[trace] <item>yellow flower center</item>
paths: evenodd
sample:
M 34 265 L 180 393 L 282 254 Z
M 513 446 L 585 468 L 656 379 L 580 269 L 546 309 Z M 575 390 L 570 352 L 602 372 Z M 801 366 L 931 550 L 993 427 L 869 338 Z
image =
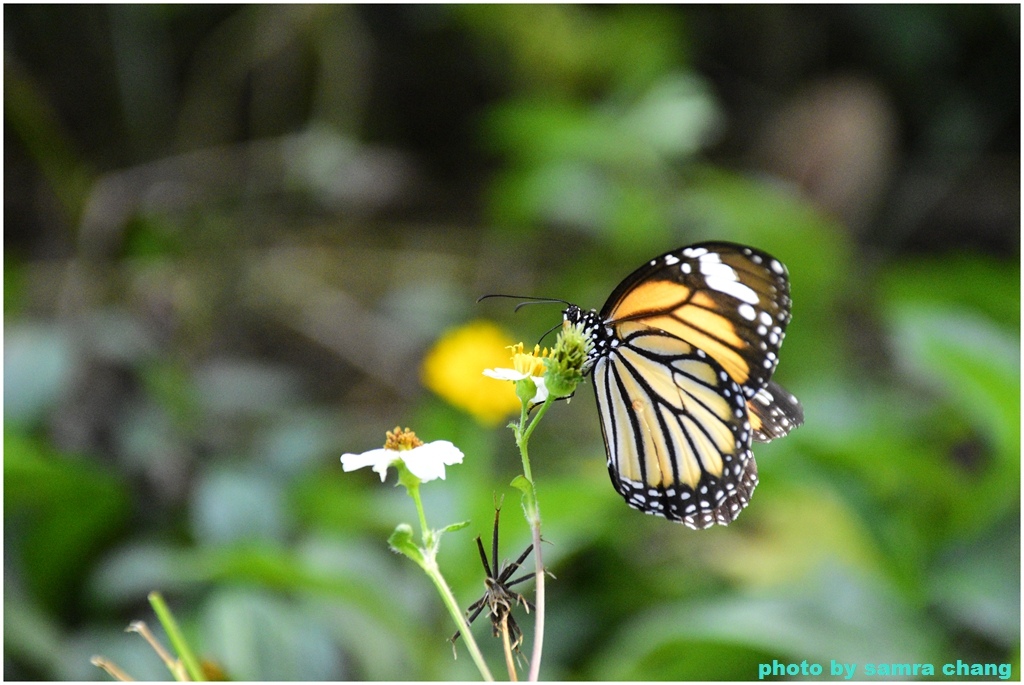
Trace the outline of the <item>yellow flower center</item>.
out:
M 403 431 L 400 426 L 396 426 L 393 431 L 387 431 L 386 436 L 385 449 L 395 451 L 407 451 L 424 444 L 407 426 Z
M 524 352 L 524 347 L 522 342 L 507 348 L 513 351 L 512 359 L 513 367 L 515 371 L 534 377 L 539 377 L 544 375 L 546 368 L 543 359 L 549 356 L 549 350 L 546 348 L 542 349 L 536 344 L 532 353 Z

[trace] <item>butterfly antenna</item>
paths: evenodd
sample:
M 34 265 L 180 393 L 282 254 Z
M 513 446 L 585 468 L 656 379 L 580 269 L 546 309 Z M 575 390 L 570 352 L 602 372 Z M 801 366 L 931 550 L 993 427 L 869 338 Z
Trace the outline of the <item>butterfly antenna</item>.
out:
M 549 298 L 503 294 L 488 294 L 482 296 L 477 299 L 478 303 L 486 299 L 493 298 L 504 298 L 525 300 L 517 305 L 514 309 L 514 313 L 519 311 L 522 307 L 532 304 L 553 304 L 557 303 L 566 306 L 570 306 L 570 302 L 557 298 Z M 563 325 L 560 322 L 548 330 L 542 335 L 537 344 L 541 343 L 543 339 Z
M 514 313 L 518 312 L 522 307 L 534 304 L 561 304 L 565 306 L 569 306 L 569 302 L 559 299 L 551 298 L 549 299 L 539 299 L 520 302 L 514 309 Z
M 477 303 L 487 299 L 496 297 L 514 299 L 524 300 L 517 305 L 514 309 L 514 313 L 519 311 L 523 307 L 530 304 L 552 304 L 556 303 L 568 306 L 570 303 L 564 300 L 556 298 L 550 298 L 504 294 L 488 294 L 482 296 L 477 299 Z
M 538 345 L 550 334 L 557 329 L 561 327 L 564 323 L 560 322 L 545 332 L 538 341 Z

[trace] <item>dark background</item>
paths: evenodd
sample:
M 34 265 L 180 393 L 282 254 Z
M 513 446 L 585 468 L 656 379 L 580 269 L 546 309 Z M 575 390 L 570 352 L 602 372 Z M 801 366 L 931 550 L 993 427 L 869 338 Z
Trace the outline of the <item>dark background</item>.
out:
M 802 398 L 807 423 L 784 440 L 756 448 L 762 485 L 735 525 L 699 533 L 628 509 L 607 482 L 599 427 L 589 388 L 552 409 L 531 443 L 549 562 L 546 679 L 754 679 L 760 662 L 1011 663 L 1020 677 L 1020 18 L 1018 5 L 930 6 L 5 6 L 4 461 L 4 675 L 10 679 L 105 679 L 88 657 L 104 653 L 138 678 L 168 677 L 148 646 L 122 629 L 133 618 L 155 624 L 145 594 L 163 591 L 197 650 L 237 679 L 474 679 L 467 653 L 454 662 L 445 639 L 454 629 L 426 578 L 384 543 L 396 523 L 416 521 L 409 498 L 367 471 L 343 475 L 337 456 L 378 447 L 395 423 L 461 446 L 467 461 L 423 488 L 430 523 L 473 522 L 443 540 L 441 566 L 463 606 L 482 592 L 474 535 L 489 535 L 494 498 L 505 496 L 502 554 L 513 559 L 529 539 L 510 481 L 519 470 L 512 436 L 469 395 L 478 382 L 488 397 L 509 389 L 479 376 L 499 351 L 444 359 L 447 388 L 421 379 L 421 363 L 443 336 L 483 318 L 530 345 L 559 319 L 558 309 L 473 301 L 487 291 L 550 296 L 597 308 L 625 274 L 656 254 L 705 238 L 747 242 L 778 256 L 790 269 L 795 311 L 776 378 Z M 499 674 L 499 648 L 482 620 L 474 631 Z

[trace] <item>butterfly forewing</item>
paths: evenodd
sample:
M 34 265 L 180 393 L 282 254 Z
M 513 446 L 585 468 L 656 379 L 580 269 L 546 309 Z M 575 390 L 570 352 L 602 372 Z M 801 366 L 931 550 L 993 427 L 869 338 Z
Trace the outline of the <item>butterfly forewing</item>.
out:
M 790 316 L 791 303 L 786 269 L 782 263 L 762 251 L 729 243 L 715 242 L 695 245 L 664 254 L 628 276 L 611 295 L 601 312 L 603 320 L 612 325 L 626 321 L 636 321 L 661 330 L 690 343 L 715 359 L 742 388 L 745 396 L 749 399 L 768 384 L 778 362 L 778 354 Z

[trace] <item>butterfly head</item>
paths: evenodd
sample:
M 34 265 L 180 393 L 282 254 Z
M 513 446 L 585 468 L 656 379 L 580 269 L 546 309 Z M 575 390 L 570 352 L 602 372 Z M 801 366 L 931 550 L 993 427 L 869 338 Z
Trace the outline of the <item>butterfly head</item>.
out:
M 579 326 L 584 334 L 591 339 L 592 345 L 587 359 L 586 370 L 590 370 L 596 360 L 607 354 L 615 338 L 614 332 L 606 325 L 597 311 L 592 309 L 585 310 L 574 304 L 569 304 L 563 312 L 563 320 L 569 324 Z

